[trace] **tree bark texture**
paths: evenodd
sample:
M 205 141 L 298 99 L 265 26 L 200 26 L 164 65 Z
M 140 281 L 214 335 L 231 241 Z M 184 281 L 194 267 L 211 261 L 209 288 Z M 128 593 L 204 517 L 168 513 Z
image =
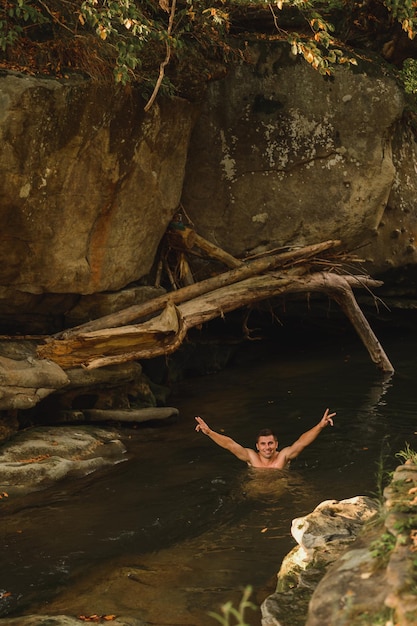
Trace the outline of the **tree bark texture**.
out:
M 169 303 L 180 304 L 221 287 L 229 285 L 275 268 L 304 262 L 330 249 L 340 245 L 340 241 L 336 240 L 328 241 L 281 253 L 269 255 L 262 258 L 244 262 L 241 266 L 213 277 L 155 298 L 148 302 L 130 307 L 64 331 L 55 335 L 56 338 L 62 338 L 66 339 L 77 335 L 83 332 L 89 332 L 107 328 L 112 328 L 143 319 L 163 309 Z M 193 230 L 185 236 L 187 241 L 195 242 L 195 234 Z
M 385 372 L 394 372 L 393 367 L 356 302 L 351 286 L 372 289 L 382 283 L 363 276 L 342 276 L 329 272 L 318 272 L 299 277 L 286 273 L 270 272 L 266 274 L 251 277 L 232 284 L 221 286 L 184 302 L 175 307 L 172 299 L 162 314 L 149 322 L 117 328 L 109 328 L 88 332 L 81 332 L 66 339 L 55 339 L 38 348 L 38 357 L 50 359 L 65 369 L 81 365 L 87 368 L 95 368 L 128 361 L 152 358 L 174 352 L 182 343 L 189 329 L 221 316 L 231 311 L 259 301 L 290 293 L 322 292 L 335 300 L 349 318 L 377 367 Z M 219 275 L 217 284 L 222 283 Z

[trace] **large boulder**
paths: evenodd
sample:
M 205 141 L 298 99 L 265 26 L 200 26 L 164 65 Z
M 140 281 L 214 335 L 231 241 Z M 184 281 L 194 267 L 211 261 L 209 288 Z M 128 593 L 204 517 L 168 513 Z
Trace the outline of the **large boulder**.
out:
M 347 547 L 355 541 L 365 522 L 371 519 L 378 512 L 378 504 L 368 497 L 359 496 L 340 501 L 332 500 L 324 501 L 309 514 L 301 518 L 293 519 L 291 532 L 298 545 L 284 558 L 278 576 L 277 589 L 275 593 L 267 597 L 262 605 L 262 626 L 293 626 L 306 623 L 307 607 L 313 590 L 323 576 L 325 569 L 346 551 Z M 326 625 L 332 623 L 324 620 L 321 623 Z
M 336 68 L 332 77 L 323 77 L 306 63 L 292 57 L 287 46 L 279 42 L 249 45 L 251 63 L 239 66 L 224 79 L 211 85 L 201 114 L 192 134 L 182 200 L 188 216 L 200 234 L 234 255 L 241 255 L 248 251 L 291 245 L 299 246 L 333 238 L 340 239 L 350 250 L 361 244 L 360 255 L 368 258 L 371 272 L 383 271 L 389 267 L 417 262 L 414 240 L 417 213 L 413 199 L 417 194 L 416 145 L 412 134 L 401 121 L 405 106 L 402 92 L 393 78 L 376 65 L 362 62 L 359 69 Z
M 417 622 L 417 598 L 415 581 L 417 537 L 417 465 L 414 451 L 406 450 L 403 454 L 406 462 L 395 470 L 390 484 L 384 489 L 384 503 L 358 496 L 347 500 L 322 502 L 310 515 L 293 520 L 291 531 L 298 544 L 284 559 L 279 572 L 276 592 L 266 598 L 262 606 L 262 626 L 338 626 L 345 624 L 360 626 L 375 624 L 395 624 L 399 626 L 414 626 Z
M 58 80 L 29 77 L 9 73 L 0 77 L 0 217 L 2 225 L 2 244 L 0 252 L 0 302 L 25 294 L 87 294 L 119 289 L 147 274 L 152 266 L 160 240 L 179 202 L 190 132 L 194 117 L 192 105 L 177 97 L 167 102 L 162 100 L 145 113 L 144 103 L 134 88 L 126 89 L 76 78 Z M 67 311 L 69 302 L 61 302 L 62 309 Z

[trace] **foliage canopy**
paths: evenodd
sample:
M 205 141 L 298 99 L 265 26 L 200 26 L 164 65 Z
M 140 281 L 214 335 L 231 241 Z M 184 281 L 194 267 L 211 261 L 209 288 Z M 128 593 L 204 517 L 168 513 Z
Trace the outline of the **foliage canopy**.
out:
M 335 64 L 355 64 L 357 55 L 379 54 L 400 67 L 404 59 L 417 57 L 417 47 L 413 42 L 417 28 L 417 0 L 236 0 L 2 0 L 0 7 L 0 67 L 36 74 L 67 76 L 72 72 L 80 72 L 96 80 L 115 80 L 123 84 L 134 82 L 139 84 L 145 96 L 153 96 L 160 90 L 190 97 L 197 96 L 207 82 L 222 75 L 229 64 L 245 57 L 245 41 L 256 39 L 277 39 L 287 42 L 292 54 L 301 56 L 322 74 L 330 74 Z

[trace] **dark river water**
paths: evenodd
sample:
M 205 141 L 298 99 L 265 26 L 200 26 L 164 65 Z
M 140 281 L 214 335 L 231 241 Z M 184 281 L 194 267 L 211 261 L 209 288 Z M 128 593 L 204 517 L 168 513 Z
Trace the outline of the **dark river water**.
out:
M 219 623 L 207 614 L 231 599 L 236 606 L 246 585 L 253 587 L 252 600 L 259 607 L 265 596 L 273 592 L 281 560 L 295 544 L 290 533 L 291 520 L 307 513 L 322 501 L 377 493 L 381 486 L 380 475 L 401 462 L 394 455 L 407 444 L 416 448 L 417 374 L 415 359 L 417 336 L 405 331 L 380 339 L 397 373 L 388 379 L 377 370 L 357 337 L 314 337 L 308 345 L 294 341 L 292 346 L 271 342 L 250 342 L 241 347 L 232 363 L 222 372 L 178 383 L 168 403 L 180 409 L 179 420 L 156 427 L 145 426 L 122 432 L 129 453 L 125 462 L 77 481 L 68 480 L 54 488 L 25 497 L 17 504 L 1 500 L 0 621 L 6 625 L 9 617 L 31 613 L 134 616 L 149 624 L 163 626 L 208 626 Z M 245 465 L 194 429 L 194 415 L 202 415 L 213 429 L 224 432 L 250 448 L 260 427 L 272 427 L 278 434 L 281 447 L 289 444 L 318 421 L 327 407 L 337 412 L 334 428 L 328 427 L 285 473 L 277 470 L 251 472 Z M 247 624 L 260 626 L 259 610 L 246 611 Z

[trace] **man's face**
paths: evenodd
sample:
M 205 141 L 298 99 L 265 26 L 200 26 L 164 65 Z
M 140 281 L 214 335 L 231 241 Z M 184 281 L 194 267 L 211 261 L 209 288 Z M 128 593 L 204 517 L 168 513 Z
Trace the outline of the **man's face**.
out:
M 260 436 L 257 442 L 256 447 L 260 455 L 265 458 L 269 458 L 273 455 L 276 450 L 278 445 L 278 441 L 271 435 L 267 436 Z

